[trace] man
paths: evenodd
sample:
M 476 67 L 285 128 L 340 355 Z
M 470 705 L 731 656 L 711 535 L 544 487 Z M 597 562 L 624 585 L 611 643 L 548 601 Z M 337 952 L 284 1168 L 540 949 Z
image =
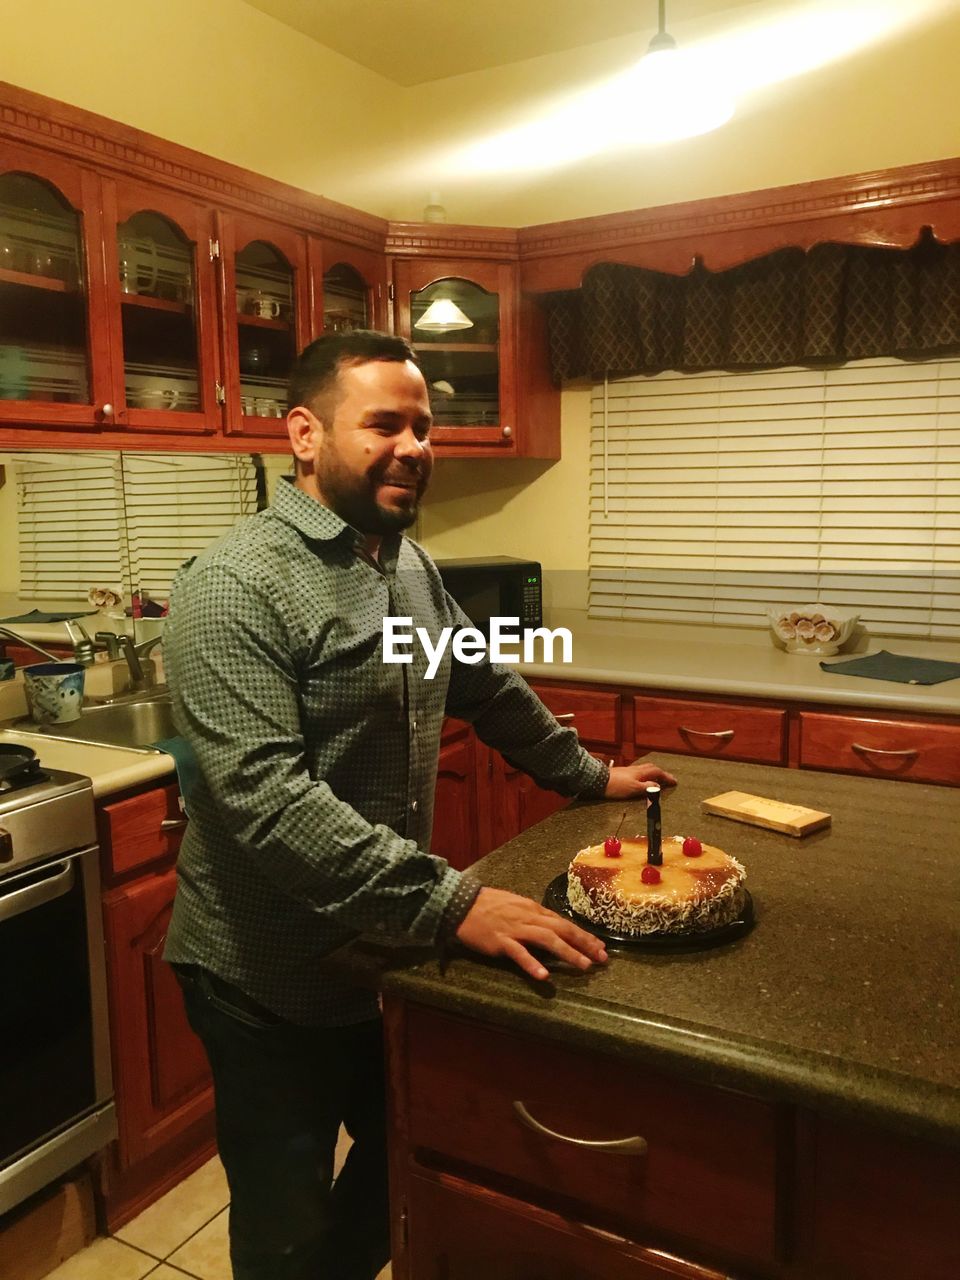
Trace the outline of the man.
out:
M 361 933 L 420 945 L 454 937 L 478 953 L 506 956 L 536 980 L 548 974 L 532 947 L 582 969 L 607 958 L 600 941 L 530 900 L 477 884 L 428 852 L 441 721 L 447 712 L 473 722 L 480 735 L 546 784 L 571 795 L 639 796 L 646 780 L 673 781 L 653 765 L 609 770 L 581 749 L 573 731 L 562 729 L 513 671 L 488 664 L 461 665 L 446 651 L 435 678 L 425 680 L 426 657 L 418 647 L 409 666 L 382 662 L 383 617 L 410 617 L 436 640 L 442 627 L 468 623 L 443 590 L 435 565 L 400 532 L 412 523 L 432 469 L 427 387 L 410 348 L 399 338 L 370 332 L 323 337 L 305 350 L 292 377 L 288 428 L 297 470 L 293 483 L 282 481 L 272 508 L 242 523 L 195 561 L 175 585 L 166 634 L 166 659 L 178 725 L 195 750 L 200 772 L 179 864 L 178 890 L 166 951 L 182 982 L 190 1022 L 205 1044 L 214 1077 L 219 1147 L 231 1190 L 230 1237 L 235 1280 L 370 1280 L 389 1258 L 380 1025 L 375 996 L 323 973 L 323 956 Z M 334 1145 L 342 1121 L 354 1143 L 331 1190 Z

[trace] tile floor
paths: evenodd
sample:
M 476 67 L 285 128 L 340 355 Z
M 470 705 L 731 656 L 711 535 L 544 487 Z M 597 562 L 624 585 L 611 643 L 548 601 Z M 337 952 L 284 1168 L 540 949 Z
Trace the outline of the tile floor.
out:
M 227 1235 L 227 1209 L 229 1198 L 225 1176 L 218 1158 L 214 1158 L 110 1237 L 101 1237 L 50 1273 L 46 1280 L 179 1280 L 231 1280 Z M 350 1142 L 342 1133 L 336 1162 L 338 1170 Z M 389 1265 L 377 1280 L 390 1280 Z

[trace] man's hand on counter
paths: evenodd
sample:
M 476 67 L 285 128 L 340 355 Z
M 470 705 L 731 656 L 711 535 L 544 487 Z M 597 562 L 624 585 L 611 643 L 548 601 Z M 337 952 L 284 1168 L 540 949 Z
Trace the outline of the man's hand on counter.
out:
M 604 795 L 604 799 L 629 799 L 642 797 L 646 786 L 651 783 L 657 783 L 663 786 L 676 786 L 676 778 L 656 765 L 643 763 L 617 767 L 611 767 L 609 771 L 609 779 Z
M 464 946 L 486 955 L 507 957 L 526 973 L 538 980 L 546 979 L 549 971 L 527 949 L 525 943 L 551 953 L 561 960 L 581 969 L 587 969 L 594 963 L 606 963 L 607 953 L 602 941 L 578 927 L 572 922 L 529 899 L 501 889 L 483 887 L 456 932 L 456 937 Z

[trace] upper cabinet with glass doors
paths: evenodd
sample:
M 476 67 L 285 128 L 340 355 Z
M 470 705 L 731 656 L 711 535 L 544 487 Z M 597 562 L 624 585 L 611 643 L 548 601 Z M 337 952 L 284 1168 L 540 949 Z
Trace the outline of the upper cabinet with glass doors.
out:
M 105 303 L 100 244 L 99 178 L 93 173 L 31 149 L 5 146 L 0 174 L 0 422 L 71 429 L 97 427 L 111 416 L 110 364 L 105 331 Z
M 521 296 L 514 262 L 425 258 L 395 258 L 394 267 L 396 329 L 414 346 L 428 385 L 435 424 L 430 436 L 438 453 L 449 456 L 496 456 L 559 457 L 559 393 L 547 375 L 542 316 L 534 301 Z
M 310 237 L 310 273 L 314 288 L 314 323 L 317 334 L 346 333 L 361 329 L 385 330 L 387 326 L 386 303 L 386 265 L 384 256 L 357 246 Z
M 395 262 L 396 329 L 409 340 L 419 358 L 429 389 L 434 418 L 431 438 L 442 453 L 516 453 L 518 408 L 515 273 L 511 264 L 418 259 Z
M 105 245 L 113 336 L 115 396 L 124 406 L 128 429 L 152 432 L 212 433 L 219 427 L 222 386 L 220 382 L 211 216 L 205 208 L 167 193 L 133 184 L 104 182 Z
M 220 256 L 222 264 L 222 298 L 227 434 L 286 437 L 287 388 L 294 361 L 310 337 L 310 312 L 306 238 L 296 232 L 252 218 L 224 214 L 218 219 Z

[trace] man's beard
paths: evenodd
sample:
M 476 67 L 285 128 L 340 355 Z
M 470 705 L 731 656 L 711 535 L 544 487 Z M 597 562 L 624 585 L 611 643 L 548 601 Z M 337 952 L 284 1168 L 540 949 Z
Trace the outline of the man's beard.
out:
M 366 475 L 360 478 L 336 466 L 326 468 L 319 478 L 322 492 L 334 511 L 346 522 L 363 534 L 383 536 L 399 532 L 411 526 L 416 520 L 420 501 L 426 486 L 425 477 L 415 473 L 404 477 L 404 483 L 415 483 L 417 488 L 409 506 L 388 508 L 376 502 L 375 491 L 384 481 Z

